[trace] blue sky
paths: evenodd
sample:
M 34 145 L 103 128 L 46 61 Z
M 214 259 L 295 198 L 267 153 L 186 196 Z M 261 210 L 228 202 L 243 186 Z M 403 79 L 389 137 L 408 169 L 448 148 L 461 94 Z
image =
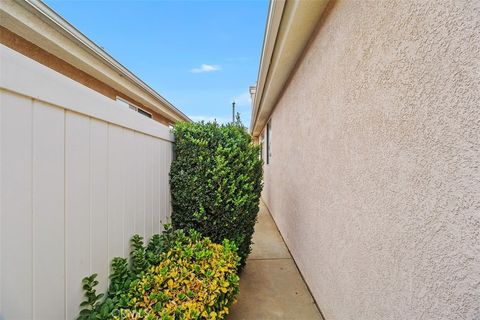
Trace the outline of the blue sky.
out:
M 268 8 L 268 1 L 107 1 L 64 1 L 46 0 L 46 3 L 93 41 L 103 48 L 117 60 L 194 120 L 215 118 L 222 123 L 231 119 L 231 101 L 236 100 L 237 109 L 241 114 L 242 120 L 248 127 L 250 119 L 250 106 L 248 87 L 256 82 Z

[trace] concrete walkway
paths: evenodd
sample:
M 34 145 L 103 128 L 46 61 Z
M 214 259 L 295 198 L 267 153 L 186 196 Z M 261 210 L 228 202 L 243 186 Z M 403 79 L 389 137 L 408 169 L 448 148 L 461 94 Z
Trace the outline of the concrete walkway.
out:
M 241 275 L 240 290 L 237 304 L 231 307 L 229 320 L 261 320 L 280 319 L 303 320 L 322 320 L 321 316 L 275 224 L 265 205 L 261 202 L 258 222 L 255 229 L 253 250 Z

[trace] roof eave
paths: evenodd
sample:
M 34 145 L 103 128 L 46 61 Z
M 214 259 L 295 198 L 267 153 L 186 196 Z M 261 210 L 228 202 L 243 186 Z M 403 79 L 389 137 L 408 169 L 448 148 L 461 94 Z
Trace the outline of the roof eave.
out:
M 285 86 L 315 29 L 329 0 L 304 1 L 300 0 L 272 0 L 270 5 L 265 36 L 264 40 L 261 60 L 257 82 L 257 90 L 253 104 L 250 129 L 253 136 L 258 136 L 261 132 L 269 118 Z

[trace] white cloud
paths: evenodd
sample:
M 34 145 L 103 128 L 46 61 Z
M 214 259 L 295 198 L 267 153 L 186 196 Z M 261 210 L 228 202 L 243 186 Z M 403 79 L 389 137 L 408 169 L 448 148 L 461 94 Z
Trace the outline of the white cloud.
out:
M 235 101 L 236 105 L 236 106 L 243 107 L 251 107 L 251 97 L 249 92 L 248 90 L 232 98 L 232 101 Z
M 199 115 L 201 116 L 189 116 L 190 119 L 196 122 L 202 121 L 209 122 L 213 122 L 215 121 L 220 124 L 224 124 L 230 122 L 231 122 L 231 118 L 216 117 L 210 116 L 205 116 Z
M 202 64 L 199 68 L 194 68 L 190 70 L 190 72 L 195 73 L 204 73 L 213 72 L 221 70 L 221 66 L 217 65 Z

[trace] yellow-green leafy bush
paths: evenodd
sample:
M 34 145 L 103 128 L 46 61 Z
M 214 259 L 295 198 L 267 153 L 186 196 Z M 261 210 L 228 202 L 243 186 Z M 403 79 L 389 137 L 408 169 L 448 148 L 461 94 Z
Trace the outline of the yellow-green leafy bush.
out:
M 178 243 L 173 249 L 161 254 L 160 264 L 149 268 L 147 272 L 138 280 L 133 283 L 128 293 L 129 301 L 129 308 L 118 319 L 224 319 L 228 312 L 228 308 L 234 301 L 239 289 L 239 278 L 236 274 L 238 259 L 235 245 L 226 240 L 221 245 L 213 243 L 207 238 L 202 238 L 198 241 L 190 240 L 185 243 Z
M 94 288 L 97 283 L 94 275 L 83 280 L 86 300 L 82 304 L 83 309 L 78 320 L 103 319 L 132 320 L 142 319 L 149 320 L 159 319 L 163 320 L 192 319 L 224 319 L 239 290 L 239 278 L 236 273 L 240 258 L 237 253 L 237 246 L 227 239 L 221 244 L 216 244 L 192 229 L 187 235 L 181 230 L 169 229 L 161 235 L 154 235 L 147 246 L 143 246 L 143 240 L 137 235 L 132 238 L 132 250 L 129 264 L 126 259 L 115 258 L 112 265 L 111 283 L 107 295 L 97 295 Z

